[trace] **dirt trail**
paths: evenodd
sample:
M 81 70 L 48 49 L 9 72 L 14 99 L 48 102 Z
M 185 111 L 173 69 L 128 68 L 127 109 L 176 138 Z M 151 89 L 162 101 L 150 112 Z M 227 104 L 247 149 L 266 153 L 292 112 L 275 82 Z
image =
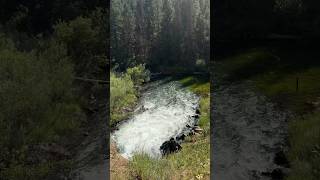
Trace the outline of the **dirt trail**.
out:
M 128 167 L 128 160 L 122 157 L 120 153 L 117 152 L 116 146 L 114 142 L 112 142 L 110 146 L 110 178 L 113 180 L 127 180 L 129 176 Z

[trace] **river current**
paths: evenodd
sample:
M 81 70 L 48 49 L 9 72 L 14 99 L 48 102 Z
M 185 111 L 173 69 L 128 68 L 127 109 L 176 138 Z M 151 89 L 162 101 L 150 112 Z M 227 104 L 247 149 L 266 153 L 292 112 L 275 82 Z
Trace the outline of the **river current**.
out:
M 186 125 L 188 124 L 192 126 L 195 122 L 191 116 L 195 114 L 195 110 L 198 105 L 199 98 L 194 94 L 184 87 L 177 81 L 160 80 L 148 84 L 146 89 L 142 94 L 141 100 L 135 111 L 133 116 L 128 120 L 119 126 L 118 130 L 114 132 L 111 136 L 116 143 L 120 153 L 124 157 L 128 159 L 132 157 L 134 153 L 145 153 L 152 157 L 157 158 L 161 157 L 160 146 L 172 137 L 174 138 L 186 130 Z

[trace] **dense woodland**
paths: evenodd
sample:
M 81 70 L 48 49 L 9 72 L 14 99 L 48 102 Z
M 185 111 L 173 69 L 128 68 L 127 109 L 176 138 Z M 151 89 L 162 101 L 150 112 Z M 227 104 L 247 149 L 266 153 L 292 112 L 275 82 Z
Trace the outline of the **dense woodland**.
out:
M 83 137 L 81 132 L 86 131 L 89 126 L 98 123 L 93 121 L 91 115 L 98 105 L 94 100 L 99 96 L 103 109 L 107 111 L 106 103 L 107 87 L 101 84 L 83 81 L 78 79 L 93 79 L 108 80 L 108 74 L 108 11 L 107 2 L 102 0 L 87 1 L 77 0 L 63 0 L 41 1 L 34 0 L 14 1 L 0 1 L 0 146 L 0 179 L 56 179 L 63 178 L 73 167 L 72 159 L 76 152 L 71 144 L 77 144 Z
M 146 68 L 154 72 L 161 72 L 165 73 L 180 72 L 204 71 L 208 65 L 210 54 L 210 0 L 186 0 L 182 1 L 178 0 L 113 0 L 110 13 L 111 51 L 111 61 L 113 69 L 117 71 L 122 71 L 129 67 L 139 64 L 146 64 Z
M 213 19 L 215 24 L 213 33 L 216 39 L 220 40 L 237 39 L 264 39 L 273 33 L 278 34 L 282 34 L 302 37 L 307 38 L 316 38 L 320 37 L 319 32 L 320 3 L 316 0 L 262 0 L 258 3 L 254 0 L 241 0 L 237 1 L 227 0 L 218 0 L 213 2 Z

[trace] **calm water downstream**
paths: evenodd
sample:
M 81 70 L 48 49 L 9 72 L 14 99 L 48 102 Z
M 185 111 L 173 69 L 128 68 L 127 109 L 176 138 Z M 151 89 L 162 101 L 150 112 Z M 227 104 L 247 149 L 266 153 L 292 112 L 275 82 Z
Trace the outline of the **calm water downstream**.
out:
M 212 109 L 214 123 L 213 124 L 213 150 L 212 159 L 214 172 L 212 172 L 215 179 L 220 180 L 255 180 L 270 179 L 270 177 L 262 176 L 260 172 L 269 172 L 278 167 L 274 162 L 275 153 L 285 146 L 285 139 L 287 135 L 287 125 L 286 120 L 289 118 L 290 114 L 280 111 L 262 95 L 257 94 L 250 90 L 250 82 L 241 82 L 237 83 L 232 83 L 222 84 L 214 90 Z
M 178 81 L 174 81 L 161 80 L 147 84 L 147 90 L 142 94 L 142 98 L 131 119 L 119 126 L 119 130 L 115 131 L 111 136 L 116 143 L 122 156 L 129 159 L 135 153 L 146 153 L 151 156 L 156 158 L 161 156 L 160 147 L 163 143 L 172 137 L 174 138 L 178 135 L 187 130 L 186 125 L 188 124 L 192 126 L 194 123 L 194 119 L 190 117 L 195 114 L 195 110 L 198 105 L 199 98 L 181 85 Z

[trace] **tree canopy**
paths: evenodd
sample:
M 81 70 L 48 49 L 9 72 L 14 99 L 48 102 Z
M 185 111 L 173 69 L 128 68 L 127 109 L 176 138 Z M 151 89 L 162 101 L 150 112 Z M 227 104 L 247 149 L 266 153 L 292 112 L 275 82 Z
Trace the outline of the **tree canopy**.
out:
M 210 0 L 187 0 L 183 1 L 177 0 L 113 0 L 110 13 L 111 31 L 111 61 L 113 68 L 122 71 L 129 67 L 139 64 L 145 64 L 150 70 L 158 72 L 184 72 L 198 70 L 206 70 L 205 66 L 208 65 L 210 49 Z

